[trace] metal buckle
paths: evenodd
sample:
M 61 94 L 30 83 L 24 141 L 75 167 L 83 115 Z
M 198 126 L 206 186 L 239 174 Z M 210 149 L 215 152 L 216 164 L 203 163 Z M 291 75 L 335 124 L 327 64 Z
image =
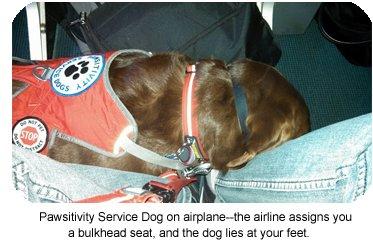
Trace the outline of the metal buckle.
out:
M 199 175 L 206 175 L 210 172 L 212 168 L 210 163 L 201 163 L 200 165 L 187 167 L 184 169 L 180 171 L 178 171 L 179 176 L 189 178 L 189 177 L 193 177 Z
M 47 81 L 51 76 L 54 70 L 48 66 L 44 65 L 38 65 L 33 68 L 32 73 L 38 80 Z
M 188 166 L 195 165 L 204 161 L 204 159 L 200 150 L 199 147 L 198 143 L 195 137 L 191 136 L 185 136 L 183 145 L 180 147 L 176 153 L 176 155 L 181 162 L 185 165 Z

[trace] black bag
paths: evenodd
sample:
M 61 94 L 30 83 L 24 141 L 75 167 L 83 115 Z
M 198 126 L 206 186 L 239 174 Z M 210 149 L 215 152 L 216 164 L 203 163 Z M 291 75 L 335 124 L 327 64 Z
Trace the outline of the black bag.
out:
M 281 51 L 275 43 L 270 29 L 254 3 L 162 3 L 104 3 L 89 13 L 73 13 L 71 5 L 68 9 L 68 18 L 63 22 L 65 27 L 72 35 L 88 45 L 91 53 L 112 50 L 136 48 L 154 52 L 178 51 L 196 59 L 211 57 L 222 59 L 229 62 L 235 59 L 247 57 L 259 61 L 273 65 L 277 63 L 281 55 Z M 71 18 L 75 15 L 75 19 Z
M 372 54 L 371 36 L 372 26 L 370 19 L 359 7 L 352 3 L 344 3 L 323 3 L 320 7 L 318 15 L 318 21 L 321 32 L 327 39 L 334 43 L 342 54 L 350 63 L 361 66 L 371 66 Z

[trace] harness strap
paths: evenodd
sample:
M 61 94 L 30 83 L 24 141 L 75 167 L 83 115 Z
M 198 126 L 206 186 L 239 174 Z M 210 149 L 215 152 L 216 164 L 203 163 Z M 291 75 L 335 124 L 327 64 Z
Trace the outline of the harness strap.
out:
M 156 153 L 137 144 L 128 138 L 129 137 L 124 136 L 122 139 L 123 141 L 121 147 L 125 150 L 130 154 L 146 162 L 154 164 L 160 166 L 176 170 L 181 170 L 185 168 L 183 164 L 180 161 L 167 158 Z

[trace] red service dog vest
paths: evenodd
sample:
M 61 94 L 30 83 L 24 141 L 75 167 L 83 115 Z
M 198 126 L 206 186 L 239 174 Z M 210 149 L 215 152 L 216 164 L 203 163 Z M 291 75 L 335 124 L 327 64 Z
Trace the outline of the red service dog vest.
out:
M 121 146 L 123 135 L 135 142 L 137 135 L 137 125 L 132 116 L 114 92 L 109 81 L 109 68 L 111 63 L 116 56 L 123 53 L 141 53 L 151 56 L 147 52 L 136 50 L 127 50 L 111 53 L 83 56 L 72 58 L 63 58 L 44 61 L 40 61 L 32 65 L 13 65 L 13 80 L 24 82 L 27 86 L 13 95 L 12 118 L 13 130 L 12 135 L 14 144 L 32 151 L 46 154 L 48 149 L 53 143 L 55 136 L 79 144 L 102 154 L 113 157 L 122 156 L 125 152 Z

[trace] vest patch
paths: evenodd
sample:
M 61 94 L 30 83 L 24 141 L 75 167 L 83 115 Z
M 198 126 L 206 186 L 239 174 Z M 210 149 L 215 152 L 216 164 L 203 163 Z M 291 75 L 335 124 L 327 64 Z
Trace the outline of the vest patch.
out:
M 101 55 L 90 55 L 86 56 L 82 56 L 71 59 L 65 62 L 55 69 L 50 79 L 53 90 L 58 94 L 62 96 L 75 96 L 81 94 L 94 84 L 98 80 L 100 76 L 103 71 L 104 65 L 104 57 Z
M 41 152 L 46 146 L 48 138 L 48 130 L 46 126 L 40 119 L 33 117 L 27 117 L 22 119 L 15 123 L 13 127 L 12 138 L 14 144 L 18 146 L 29 150 L 35 152 Z
M 13 128 L 12 137 L 12 142 L 16 145 L 32 151 L 46 155 L 56 136 L 89 149 L 93 151 L 109 157 L 117 157 L 127 154 L 126 148 L 116 147 L 124 134 L 134 142 L 137 137 L 137 126 L 133 117 L 114 92 L 109 81 L 108 74 L 112 61 L 121 54 L 149 54 L 138 50 L 125 50 L 114 52 L 107 52 L 103 54 L 86 55 L 74 58 L 60 58 L 43 61 L 38 61 L 33 65 L 12 65 L 12 79 L 25 82 L 28 86 L 12 97 L 12 124 Z

